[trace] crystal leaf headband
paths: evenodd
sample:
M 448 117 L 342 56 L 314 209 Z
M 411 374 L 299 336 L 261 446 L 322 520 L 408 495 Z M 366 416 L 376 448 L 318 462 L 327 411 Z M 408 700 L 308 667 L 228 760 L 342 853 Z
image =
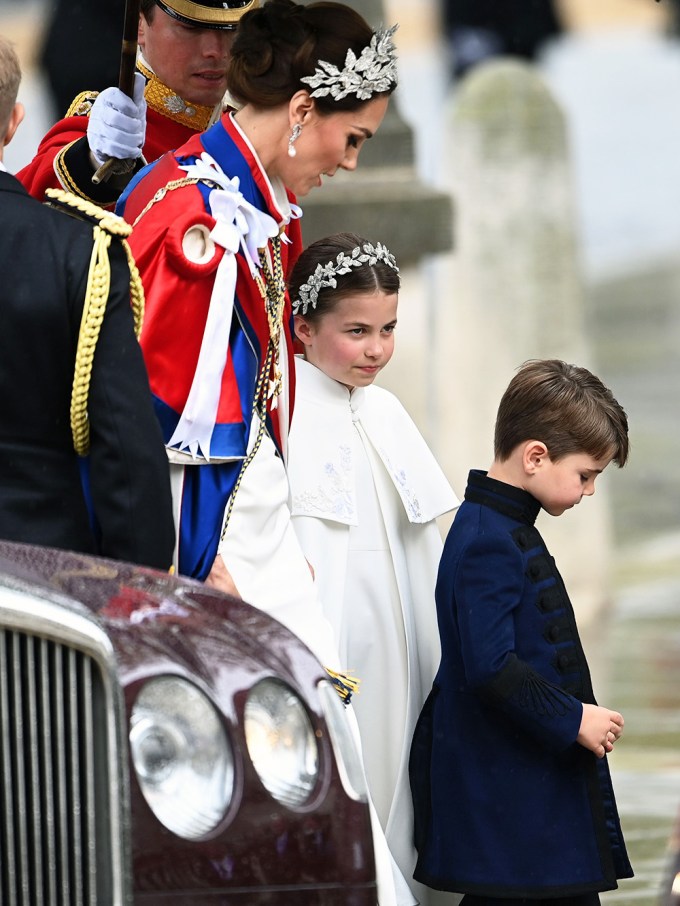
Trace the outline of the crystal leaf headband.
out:
M 391 39 L 398 26 L 398 24 L 387 30 L 379 29 L 373 34 L 369 46 L 364 48 L 359 58 L 351 49 L 347 51 L 344 67 L 341 71 L 335 65 L 320 60 L 314 74 L 301 78 L 301 82 L 305 83 L 315 90 L 310 92 L 312 97 L 322 97 L 330 94 L 334 100 L 340 100 L 354 93 L 359 100 L 369 100 L 373 94 L 389 91 L 397 83 L 396 50 Z
M 343 275 L 364 264 L 374 265 L 378 262 L 382 262 L 391 268 L 398 274 L 399 270 L 395 258 L 389 250 L 381 243 L 375 244 L 367 243 L 362 246 L 355 247 L 350 254 L 340 252 L 335 260 L 323 265 L 318 263 L 315 271 L 299 289 L 299 298 L 292 302 L 293 314 L 299 314 L 306 315 L 309 307 L 315 310 L 319 292 L 325 287 L 336 288 L 337 284 L 336 275 Z

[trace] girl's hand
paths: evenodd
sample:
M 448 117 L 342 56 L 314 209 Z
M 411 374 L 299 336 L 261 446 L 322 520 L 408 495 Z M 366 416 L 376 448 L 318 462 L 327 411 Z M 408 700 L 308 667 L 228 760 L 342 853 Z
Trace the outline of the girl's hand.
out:
M 205 581 L 206 585 L 217 589 L 238 598 L 242 598 L 230 574 L 225 565 L 221 555 L 218 554 L 214 562 L 210 572 Z
M 624 720 L 621 714 L 603 707 L 590 704 L 584 704 L 581 724 L 577 739 L 578 743 L 594 753 L 598 758 L 602 758 L 607 753 L 612 751 L 614 744 L 619 738 L 623 730 Z

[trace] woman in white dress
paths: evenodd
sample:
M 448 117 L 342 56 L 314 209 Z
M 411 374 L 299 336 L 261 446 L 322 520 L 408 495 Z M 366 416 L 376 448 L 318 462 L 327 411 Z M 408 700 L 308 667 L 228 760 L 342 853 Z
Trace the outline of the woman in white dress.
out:
M 393 855 L 404 875 L 411 879 L 416 858 L 412 842 L 412 811 L 408 777 L 408 755 L 414 724 L 437 668 L 440 655 L 433 593 L 442 544 L 435 518 L 459 505 L 456 496 L 412 420 L 394 395 L 372 383 L 393 354 L 400 280 L 395 259 L 382 244 L 374 245 L 352 233 L 341 233 L 313 243 L 300 256 L 289 281 L 297 337 L 304 347 L 304 357 L 296 356 L 296 404 L 289 441 L 289 473 L 293 524 L 313 571 L 324 611 L 334 630 L 342 664 L 361 679 L 360 691 L 352 700 L 359 726 L 369 788 Z

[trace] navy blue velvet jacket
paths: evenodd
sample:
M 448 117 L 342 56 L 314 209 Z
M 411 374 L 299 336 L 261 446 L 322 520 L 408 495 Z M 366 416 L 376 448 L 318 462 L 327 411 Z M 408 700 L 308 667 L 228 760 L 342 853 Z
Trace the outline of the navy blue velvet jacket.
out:
M 462 504 L 447 537 L 435 590 L 443 659 L 414 734 L 410 765 L 418 859 L 415 878 L 433 888 L 497 897 L 559 897 L 615 888 L 617 878 L 632 876 L 619 821 L 607 763 L 576 743 L 584 703 L 595 703 L 590 676 L 569 598 L 554 561 L 534 525 L 541 506 L 529 493 L 472 471 Z

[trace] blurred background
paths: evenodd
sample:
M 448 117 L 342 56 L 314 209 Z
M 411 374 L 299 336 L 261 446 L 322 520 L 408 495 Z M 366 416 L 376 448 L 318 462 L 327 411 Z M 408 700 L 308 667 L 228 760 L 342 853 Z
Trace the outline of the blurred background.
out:
M 435 451 L 460 496 L 469 468 L 489 466 L 496 405 L 515 368 L 529 357 L 559 356 L 588 366 L 603 378 L 629 413 L 632 447 L 630 463 L 620 474 L 604 474 L 597 496 L 557 521 L 542 514 L 538 523 L 572 590 L 600 702 L 625 713 L 627 730 L 610 760 L 636 877 L 602 900 L 620 906 L 658 903 L 666 865 L 666 845 L 680 797 L 680 0 L 377 0 L 351 3 L 376 24 L 399 22 L 400 83 L 394 106 L 394 134 L 407 136 L 405 157 L 391 161 L 389 149 L 361 161 L 355 209 L 349 182 L 343 193 L 351 208 L 324 211 L 329 232 L 354 210 L 362 232 L 359 194 L 368 184 L 383 192 L 372 204 L 372 239 L 395 242 L 404 267 L 395 358 L 380 380 L 401 397 Z M 123 4 L 118 0 L 74 0 L 57 5 L 43 0 L 0 0 L 0 31 L 16 42 L 25 74 L 20 94 L 28 115 L 4 159 L 12 172 L 30 161 L 43 135 L 77 92 L 116 83 Z M 307 218 L 315 224 L 312 195 Z

